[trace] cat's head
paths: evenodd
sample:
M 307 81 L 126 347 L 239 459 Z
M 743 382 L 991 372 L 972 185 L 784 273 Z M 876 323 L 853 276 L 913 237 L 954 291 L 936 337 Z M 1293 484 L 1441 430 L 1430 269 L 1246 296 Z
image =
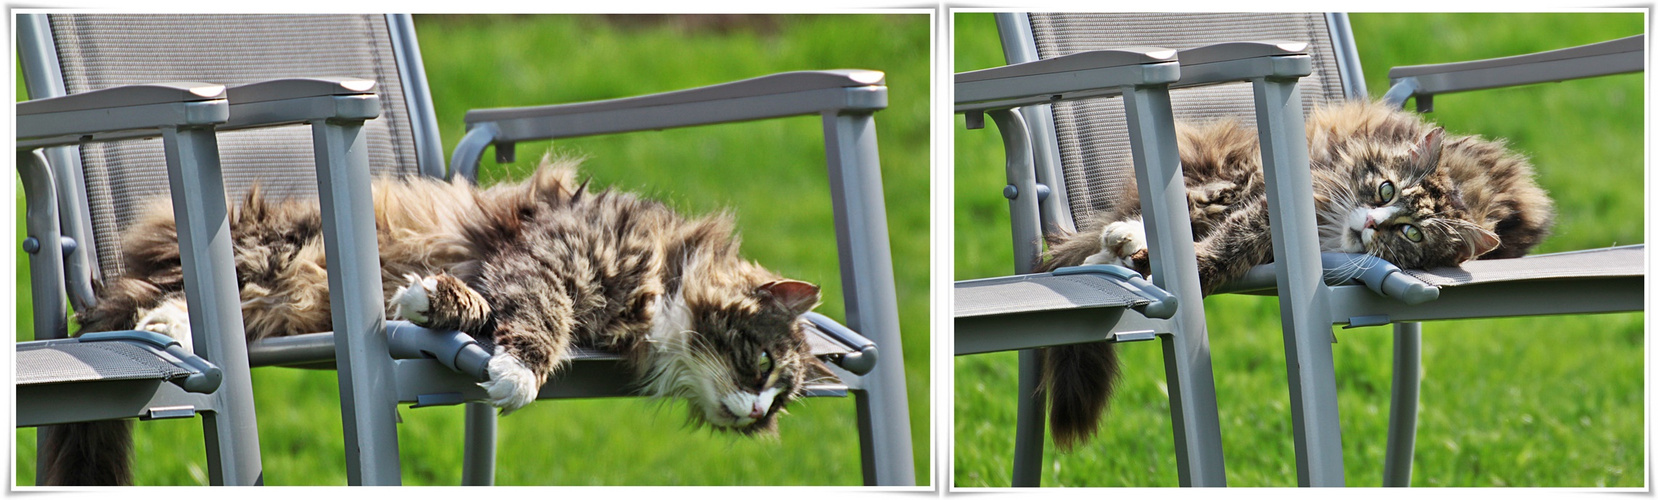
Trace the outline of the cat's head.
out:
M 1473 259 L 1496 248 L 1500 243 L 1496 235 L 1473 220 L 1452 179 L 1438 167 L 1445 135 L 1442 128 L 1435 128 L 1413 143 L 1391 144 L 1375 141 L 1354 141 L 1333 151 L 1325 161 L 1336 162 L 1341 168 L 1321 169 L 1321 175 L 1316 175 L 1321 238 L 1325 250 L 1372 254 L 1405 268 L 1425 268 L 1454 265 Z
M 691 423 L 746 434 L 772 431 L 784 406 L 800 395 L 808 382 L 832 375 L 812 354 L 806 338 L 804 315 L 819 303 L 819 287 L 810 283 L 785 279 L 751 280 L 712 294 L 689 285 L 679 321 L 686 327 L 679 334 L 653 338 L 658 352 L 653 375 L 647 386 L 655 395 L 688 399 Z

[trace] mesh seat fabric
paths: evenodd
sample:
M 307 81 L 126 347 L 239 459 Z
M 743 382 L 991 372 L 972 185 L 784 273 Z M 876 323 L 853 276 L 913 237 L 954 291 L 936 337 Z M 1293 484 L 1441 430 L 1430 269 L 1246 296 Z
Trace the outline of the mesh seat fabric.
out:
M 1144 305 L 1150 301 L 1109 278 L 1088 274 L 1059 276 L 1036 274 L 974 280 L 958 282 L 955 287 L 955 318 L 1092 307 L 1128 307 Z
M 1431 285 L 1443 287 L 1537 279 L 1608 278 L 1638 277 L 1643 275 L 1644 245 L 1617 247 L 1536 255 L 1511 259 L 1475 260 L 1457 266 L 1423 270 L 1408 269 L 1403 272 Z
M 168 380 L 188 376 L 191 372 L 161 358 L 154 350 L 124 342 L 68 342 L 64 343 L 27 343 L 18 345 L 16 356 L 16 384 L 23 385 L 112 380 L 155 379 Z
M 50 22 L 67 92 L 71 94 L 128 84 L 190 80 L 231 86 L 276 78 L 335 76 L 375 79 L 381 102 L 381 116 L 364 124 L 370 168 L 376 174 L 417 174 L 413 136 L 385 16 L 379 15 L 51 15 Z M 122 270 L 120 232 L 133 224 L 146 207 L 169 193 L 163 148 L 159 139 L 88 145 L 82 148 L 83 171 L 100 270 L 105 281 L 119 275 Z M 316 177 L 310 127 L 295 126 L 218 133 L 218 143 L 228 200 L 235 205 L 255 183 L 273 197 L 316 197 Z

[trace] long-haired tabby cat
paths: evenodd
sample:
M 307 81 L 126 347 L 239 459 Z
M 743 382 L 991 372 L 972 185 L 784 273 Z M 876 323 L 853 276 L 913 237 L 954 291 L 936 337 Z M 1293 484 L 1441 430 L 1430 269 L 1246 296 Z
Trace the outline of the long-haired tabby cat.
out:
M 373 186 L 387 315 L 430 327 L 462 330 L 495 349 L 483 387 L 504 415 L 529 404 L 574 345 L 623 353 L 643 395 L 689 399 L 691 423 L 748 435 L 773 430 L 778 413 L 814 379 L 833 376 L 810 352 L 800 317 L 820 302 L 818 286 L 784 278 L 740 257 L 732 219 L 725 213 L 702 217 L 684 217 L 661 203 L 618 191 L 591 192 L 576 182 L 573 161 L 547 161 L 526 181 L 479 189 L 464 181 L 449 183 L 426 179 L 380 179 Z M 255 189 L 232 214 L 230 222 L 247 336 L 251 340 L 331 329 L 320 213 L 315 201 L 270 200 Z M 191 345 L 172 208 L 162 201 L 126 237 L 126 276 L 100 287 L 98 307 L 78 314 L 85 331 L 147 329 L 169 334 Z M 129 483 L 130 421 L 71 424 L 59 442 L 42 444 L 52 455 L 46 484 L 125 484 Z
M 1472 136 L 1450 136 L 1415 115 L 1374 102 L 1345 102 L 1313 110 L 1306 122 L 1321 250 L 1373 254 L 1403 268 L 1450 267 L 1475 258 L 1509 258 L 1524 255 L 1547 234 L 1553 218 L 1551 199 L 1534 182 L 1532 168 L 1524 157 L 1495 142 Z M 1257 134 L 1231 120 L 1176 127 L 1179 155 L 1184 174 L 1201 286 L 1204 295 L 1273 258 Z M 1094 343 L 1043 349 L 1042 389 L 1049 398 L 1052 430 L 1056 444 L 1065 451 L 1093 437 L 1119 372 L 1111 343 Z M 1116 264 L 1149 274 L 1149 262 L 1137 188 L 1130 184 L 1110 212 L 1080 223 L 1081 232 L 1050 235 L 1047 257 L 1037 270 L 1087 264 Z

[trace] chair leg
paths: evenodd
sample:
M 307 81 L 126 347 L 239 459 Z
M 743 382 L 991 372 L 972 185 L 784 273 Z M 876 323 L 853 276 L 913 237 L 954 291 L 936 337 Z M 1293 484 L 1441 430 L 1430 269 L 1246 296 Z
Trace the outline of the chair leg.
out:
M 1225 486 L 1225 477 L 1218 415 L 1203 306 L 1183 179 L 1174 138 L 1174 124 L 1167 87 L 1137 87 L 1123 95 L 1138 186 L 1144 211 L 1154 284 L 1174 294 L 1181 305 L 1175 316 L 1176 334 L 1162 337 L 1169 380 L 1171 413 L 1180 484 L 1187 486 Z
M 207 333 L 193 336 L 194 352 L 222 368 L 222 385 L 213 395 L 213 410 L 202 412 L 210 484 L 219 485 L 262 485 L 262 474 L 253 395 L 228 220 L 228 213 L 214 130 L 163 128 L 163 142 L 178 234 L 185 292 L 192 306 L 189 311 L 191 331 Z
M 854 393 L 860 412 L 860 440 L 865 459 L 865 484 L 908 486 L 916 484 L 900 330 L 873 115 L 866 113 L 827 113 L 822 114 L 829 181 L 832 197 L 840 267 L 848 327 L 867 336 L 879 346 L 880 362 L 863 379 L 865 389 Z
M 463 467 L 461 484 L 467 486 L 488 486 L 494 484 L 495 473 L 497 414 L 495 409 L 487 404 L 474 402 L 465 404 L 465 441 L 463 455 Z
M 1334 377 L 1331 324 L 1317 299 L 1323 286 L 1321 260 L 1315 228 L 1316 224 L 1300 95 L 1294 78 L 1267 77 L 1254 80 L 1253 87 L 1269 208 L 1274 259 L 1279 269 L 1277 280 L 1286 356 L 1298 480 L 1300 486 L 1341 486 L 1345 481 Z
M 1040 352 L 1033 349 L 1019 350 L 1019 360 L 1016 435 L 1011 486 L 1016 487 L 1040 487 L 1045 435 L 1045 403 L 1036 393 L 1041 371 Z
M 1383 481 L 1383 487 L 1410 487 L 1420 386 L 1421 340 L 1421 323 L 1395 323 L 1394 328 L 1394 356 L 1392 394 Z
M 315 120 L 312 124 L 326 254 L 330 263 L 328 277 L 340 391 L 348 483 L 354 485 L 397 485 L 401 483 L 396 423 L 397 394 L 383 382 L 395 379 L 386 334 L 378 254 L 365 135 L 361 121 Z

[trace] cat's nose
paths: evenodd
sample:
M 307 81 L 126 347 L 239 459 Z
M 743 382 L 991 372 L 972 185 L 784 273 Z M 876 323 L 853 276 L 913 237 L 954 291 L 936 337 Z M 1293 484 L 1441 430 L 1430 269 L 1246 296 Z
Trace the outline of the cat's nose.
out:
M 749 418 L 755 419 L 759 419 L 765 415 L 765 409 L 760 406 L 757 402 L 751 409 L 748 415 Z
M 1375 218 L 1367 215 L 1365 221 L 1365 223 L 1362 229 L 1370 229 L 1376 227 L 1376 222 Z

